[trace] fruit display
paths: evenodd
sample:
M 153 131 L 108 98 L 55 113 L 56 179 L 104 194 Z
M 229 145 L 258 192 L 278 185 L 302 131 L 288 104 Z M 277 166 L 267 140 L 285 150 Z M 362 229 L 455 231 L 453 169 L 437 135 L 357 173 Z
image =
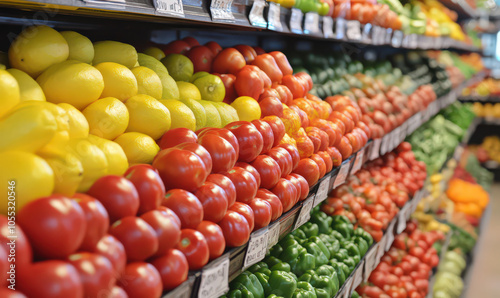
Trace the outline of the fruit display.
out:
M 494 97 L 500 95 L 500 81 L 494 78 L 489 77 L 477 83 L 467 87 L 463 89 L 462 94 L 463 97 L 471 97 L 481 99 L 487 99 L 489 96 Z
M 472 105 L 473 110 L 477 117 L 489 118 L 490 119 L 495 119 L 495 120 L 500 118 L 500 103 L 488 103 L 474 102 Z

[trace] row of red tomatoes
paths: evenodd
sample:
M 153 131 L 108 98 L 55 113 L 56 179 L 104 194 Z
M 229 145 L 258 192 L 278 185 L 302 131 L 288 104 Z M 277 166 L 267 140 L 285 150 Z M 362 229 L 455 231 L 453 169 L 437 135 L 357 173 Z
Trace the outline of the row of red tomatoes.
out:
M 423 232 L 418 229 L 416 222 L 410 220 L 404 232 L 396 236 L 390 250 L 385 253 L 379 264 L 371 274 L 367 283 L 362 284 L 355 290 L 363 297 L 368 297 L 372 298 L 383 297 L 399 297 L 403 298 L 408 297 L 413 298 L 426 297 L 429 286 L 429 279 L 432 274 L 432 269 L 438 265 L 439 259 L 437 252 L 433 246 L 436 241 L 444 239 L 444 235 L 439 231 Z

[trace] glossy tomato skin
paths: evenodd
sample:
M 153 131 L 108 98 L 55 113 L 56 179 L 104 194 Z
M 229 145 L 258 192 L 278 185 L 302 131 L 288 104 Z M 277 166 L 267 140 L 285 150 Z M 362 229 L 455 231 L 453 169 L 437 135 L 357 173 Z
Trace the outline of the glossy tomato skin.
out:
M 236 76 L 234 84 L 235 90 L 239 96 L 247 96 L 251 97 L 256 100 L 257 100 L 264 90 L 264 86 L 265 86 L 263 78 L 262 78 L 260 69 L 252 65 L 246 65 L 240 70 Z
M 275 220 L 281 216 L 283 212 L 283 206 L 281 202 L 277 196 L 275 194 L 270 191 L 266 189 L 259 189 L 257 193 L 256 198 L 258 198 L 267 201 L 271 206 L 272 210 L 271 221 Z
M 221 74 L 219 75 L 224 85 L 226 91 L 225 96 L 223 102 L 229 104 L 231 104 L 238 96 L 236 92 L 235 85 L 236 76 L 232 74 Z
M 258 119 L 252 121 L 251 122 L 254 126 L 260 133 L 263 139 L 263 147 L 261 151 L 261 155 L 266 153 L 273 147 L 274 141 L 274 134 L 270 125 L 266 122 L 262 120 Z
M 239 167 L 234 167 L 223 174 L 228 177 L 233 183 L 235 187 L 236 191 L 236 201 L 240 202 L 247 203 L 254 198 L 258 188 L 257 183 L 253 175 L 244 169 Z
M 312 160 L 313 159 L 307 158 L 305 158 L 300 160 L 297 167 L 294 171 L 294 173 L 296 173 L 300 175 L 305 178 L 309 185 L 309 187 L 312 187 L 319 179 L 320 173 L 320 169 L 317 163 Z
M 325 151 L 321 151 L 316 155 L 318 155 L 322 158 L 325 163 L 326 167 L 326 173 L 329 173 L 333 168 L 333 162 L 329 154 Z
M 164 50 L 165 55 L 174 54 L 184 54 L 192 47 L 186 41 L 180 40 L 174 40 L 163 47 L 163 52 Z
M 162 212 L 166 215 L 174 222 L 180 227 L 181 226 L 181 222 L 180 219 L 177 214 L 170 209 L 164 206 L 160 206 L 156 209 Z
M 158 144 L 161 149 L 165 149 L 173 147 L 180 144 L 188 142 L 192 143 L 196 143 L 198 138 L 196 134 L 191 130 L 187 128 L 176 128 L 167 131 L 162 137 L 158 143 Z
M 168 291 L 175 288 L 187 280 L 189 266 L 186 258 L 182 252 L 176 249 L 169 249 L 166 253 L 152 261 L 151 264 L 156 268 L 159 273 L 161 277 L 164 291 Z
M 128 261 L 142 261 L 152 256 L 157 252 L 159 244 L 155 231 L 150 225 L 141 218 L 132 216 L 129 216 L 115 222 L 109 229 L 109 233 L 118 239 L 124 246 Z
M 199 232 L 195 230 L 191 229 L 183 229 L 181 232 L 181 241 L 177 245 L 176 249 L 180 250 L 185 256 L 188 262 L 190 270 L 197 270 L 201 268 L 208 263 L 209 259 L 209 248 L 207 243 L 203 235 Z
M 281 176 L 281 170 L 279 164 L 271 157 L 267 155 L 259 155 L 251 164 L 256 170 L 259 174 L 261 179 L 260 187 L 267 189 L 269 189 L 275 186 Z
M 235 202 L 235 204 L 229 209 L 236 212 L 237 212 L 243 216 L 244 216 L 249 226 L 250 231 L 253 231 L 254 229 L 255 218 L 254 215 L 252 208 L 247 204 L 239 202 Z
M 190 59 L 193 64 L 193 69 L 195 73 L 200 71 L 211 72 L 212 63 L 215 55 L 213 53 L 208 47 L 204 46 L 199 46 L 199 45 L 191 48 L 185 55 Z
M 107 258 L 111 263 L 113 267 L 114 271 L 115 277 L 119 277 L 123 272 L 125 268 L 126 264 L 126 256 L 125 249 L 122 243 L 112 235 L 107 234 L 100 239 L 96 246 L 91 252 L 99 254 Z
M 250 63 L 254 61 L 254 60 L 257 55 L 256 51 L 250 46 L 248 45 L 238 45 L 234 47 L 236 49 L 244 56 L 246 63 Z
M 0 290 L 0 297 L 7 298 L 28 298 L 18 290 L 14 291 L 6 287 L 1 287 Z
M 285 134 L 285 126 L 281 119 L 279 117 L 275 116 L 267 116 L 263 118 L 262 119 L 270 125 L 272 130 L 273 130 L 274 140 L 273 147 L 279 145 L 280 142 Z
M 211 156 L 209 152 L 202 146 L 196 143 L 183 143 L 176 146 L 174 147 L 176 148 L 190 151 L 194 153 L 199 156 L 202 160 L 208 173 L 212 171 L 213 164 Z
M 296 173 L 291 173 L 290 176 L 294 177 L 300 182 L 301 188 L 300 186 L 301 192 L 301 193 L 299 197 L 299 200 L 302 201 L 306 199 L 310 189 L 307 180 L 302 176 Z
M 203 207 L 203 220 L 207 220 L 209 221 L 216 222 L 220 221 L 226 212 L 228 208 L 228 203 L 227 196 L 225 192 L 221 187 L 214 183 L 210 182 L 205 182 L 194 194 L 199 200 Z
M 294 186 L 296 190 L 295 195 L 294 204 L 296 204 L 300 199 L 302 192 L 302 186 L 300 180 L 293 176 L 289 175 L 285 178 L 285 179 L 291 182 Z
M 283 75 L 289 75 L 293 74 L 293 70 L 286 56 L 282 52 L 278 51 L 274 51 L 269 53 L 275 60 Z
M 258 188 L 260 187 L 261 183 L 261 179 L 260 174 L 256 169 L 256 168 L 249 164 L 245 162 L 238 162 L 234 165 L 237 167 L 240 167 L 244 169 L 250 173 L 251 174 L 252 174 L 255 179 L 257 183 Z
M 223 189 L 226 194 L 226 198 L 228 203 L 228 208 L 232 206 L 236 200 L 236 189 L 232 181 L 227 177 L 221 174 L 212 174 L 207 177 L 207 182 L 211 182 L 217 185 Z
M 238 141 L 235 135 L 230 131 L 226 129 L 222 128 L 204 128 L 198 131 L 198 138 L 202 137 L 205 134 L 215 134 L 221 137 L 230 143 L 232 147 L 233 147 L 235 151 L 237 157 L 239 154 L 239 146 Z
M 292 158 L 290 154 L 287 150 L 281 147 L 274 147 L 269 151 L 267 155 L 268 155 L 272 158 L 279 164 L 281 172 L 281 178 L 285 177 L 290 174 L 292 170 L 293 162 Z
M 197 232 L 198 230 L 204 237 L 207 242 L 209 249 L 209 256 L 210 260 L 215 259 L 222 255 L 225 249 L 225 241 L 223 233 L 221 228 L 217 224 L 210 221 L 203 221 L 197 228 Z
M 226 48 L 217 54 L 213 61 L 212 71 L 223 74 L 230 73 L 236 75 L 246 64 L 244 56 L 240 52 L 234 48 Z
M 275 60 L 273 56 L 269 54 L 261 54 L 256 57 L 252 64 L 257 66 L 263 71 L 267 74 L 273 83 L 280 83 L 283 77 L 283 74 L 281 70 Z
M 154 256 L 159 256 L 163 255 L 166 251 L 174 247 L 179 242 L 181 233 L 180 228 L 180 224 L 167 213 L 160 210 L 151 210 L 141 215 L 140 218 L 144 220 L 154 231 L 158 240 L 158 248 Z
M 123 277 L 118 281 L 118 285 L 126 292 L 129 298 L 154 297 L 160 297 L 162 293 L 162 279 L 157 269 L 151 264 L 143 262 L 128 263 L 124 271 Z
M 210 154 L 212 161 L 212 173 L 218 173 L 226 171 L 232 168 L 236 162 L 237 158 L 236 152 L 229 142 L 223 138 L 218 135 L 214 134 L 206 134 L 201 136 L 199 140 L 199 144 L 203 146 Z
M 17 221 L 28 238 L 33 248 L 35 255 L 44 258 L 64 258 L 78 249 L 84 239 L 86 226 L 85 214 L 79 205 L 74 201 L 59 195 L 52 195 L 54 196 L 42 198 L 32 201 L 24 206 L 19 212 L 17 217 Z
M 196 196 L 189 192 L 181 189 L 172 189 L 166 193 L 165 197 L 162 203 L 162 205 L 172 210 L 179 218 L 181 222 L 181 228 L 196 228 L 203 219 L 204 214 L 202 205 Z
M 105 257 L 99 254 L 83 252 L 73 254 L 68 257 L 68 262 L 77 270 L 84 290 L 84 297 L 98 297 L 100 293 L 112 291 L 110 290 L 115 283 L 115 277 L 113 267 L 110 261 Z
M 282 79 L 282 84 L 286 86 L 291 91 L 293 98 L 294 99 L 298 98 L 302 98 L 305 94 L 305 90 L 303 85 L 301 83 L 298 78 L 293 75 L 284 75 Z
M 182 41 L 186 42 L 191 47 L 199 46 L 200 45 L 198 41 L 193 37 L 189 36 L 182 38 Z
M 227 247 L 237 247 L 242 245 L 248 242 L 250 235 L 250 230 L 249 225 L 247 221 L 244 216 L 235 211 L 228 210 L 222 220 L 218 224 L 221 228 L 223 232 Z
M 298 163 L 300 160 L 300 155 L 297 148 L 291 144 L 286 143 L 282 143 L 277 146 L 286 149 L 292 158 L 292 171 L 297 167 Z
M 342 162 L 342 156 L 338 149 L 334 147 L 328 147 L 326 151 L 330 156 L 332 161 L 333 166 L 336 167 L 340 166 Z
M 222 47 L 217 43 L 213 41 L 209 41 L 211 42 L 208 42 L 204 45 L 207 47 L 211 50 L 215 57 L 219 52 L 223 51 L 222 50 Z
M 123 217 L 136 215 L 139 208 L 140 202 L 138 193 L 133 183 L 123 177 L 114 175 L 108 175 L 100 178 L 95 182 L 87 192 L 87 194 L 99 200 L 104 206 L 108 212 L 111 223 Z
M 158 173 L 154 170 L 147 166 L 138 165 L 132 169 L 127 170 L 123 176 L 130 181 L 135 187 L 138 193 L 139 199 L 139 205 L 138 214 L 142 214 L 148 211 L 153 210 L 159 207 L 165 194 L 165 187 Z
M 79 205 L 83 211 L 85 216 L 86 224 L 85 236 L 79 249 L 82 250 L 89 250 L 95 247 L 99 240 L 106 234 L 110 224 L 108 214 L 104 206 L 96 199 L 92 197 L 85 194 L 76 193 L 73 198 Z
M 326 165 L 322 157 L 317 154 L 313 154 L 310 158 L 317 164 L 320 170 L 319 174 L 319 178 L 322 178 L 326 173 Z
M 272 208 L 270 203 L 265 200 L 257 198 L 255 198 L 255 199 L 251 201 L 249 205 L 252 209 L 254 214 L 254 230 L 257 230 L 262 228 L 268 226 L 271 221 L 272 215 Z
M 348 158 L 349 158 L 352 153 L 353 152 L 352 147 L 347 137 L 345 136 L 343 136 L 339 145 L 338 149 L 342 156 L 343 161 L 344 160 Z
M 245 121 L 238 121 L 227 124 L 225 128 L 232 132 L 236 137 L 238 141 L 239 146 L 239 150 L 238 161 L 252 162 L 261 152 L 263 147 L 263 140 L 262 136 L 255 126 L 249 122 Z
M 259 105 L 261 109 L 261 115 L 262 117 L 271 116 L 283 117 L 283 106 L 281 102 L 278 97 L 275 97 L 270 96 L 266 97 L 263 97 L 263 98 L 259 100 Z M 274 132 L 273 135 L 274 137 Z
M 47 298 L 69 298 L 67 297 L 83 298 L 84 294 L 83 287 L 76 269 L 71 265 L 69 263 L 57 260 L 48 260 L 50 261 L 45 261 L 34 263 L 29 267 L 29 270 L 24 271 L 20 274 L 16 283 L 16 289 L 18 289 L 28 297 Z
M 296 197 L 297 191 L 294 185 L 289 181 L 281 177 L 277 184 L 271 191 L 272 192 L 279 198 L 283 206 L 283 212 L 287 212 L 289 210 L 294 206 Z

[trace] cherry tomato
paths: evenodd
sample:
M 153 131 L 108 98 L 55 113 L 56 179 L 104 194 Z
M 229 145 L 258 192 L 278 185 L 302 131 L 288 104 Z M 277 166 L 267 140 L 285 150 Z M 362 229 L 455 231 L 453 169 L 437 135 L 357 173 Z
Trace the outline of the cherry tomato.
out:
M 222 47 L 217 43 L 213 41 L 209 41 L 211 42 L 208 42 L 204 45 L 207 47 L 211 50 L 215 57 L 218 53 L 222 51 Z
M 181 232 L 181 240 L 177 245 L 176 249 L 180 250 L 185 256 L 188 262 L 190 270 L 196 270 L 201 269 L 204 265 L 208 263 L 209 259 L 209 248 L 205 238 L 201 233 L 195 230 L 191 229 L 183 229 Z
M 227 177 L 223 175 L 219 174 L 212 174 L 207 177 L 207 182 L 211 182 L 217 185 L 223 189 L 225 191 L 226 197 L 228 204 L 228 208 L 232 206 L 236 200 L 236 189 L 232 181 Z
M 243 168 L 251 174 L 252 174 L 255 179 L 257 183 L 257 187 L 259 188 L 261 184 L 261 179 L 260 174 L 256 169 L 256 168 L 249 164 L 245 162 L 238 162 L 234 165 L 237 167 Z
M 244 216 L 235 211 L 228 210 L 222 220 L 218 224 L 221 228 L 223 232 L 227 247 L 237 247 L 242 245 L 248 242 L 250 235 L 250 228 L 248 223 Z
M 234 47 L 236 49 L 243 55 L 246 62 L 246 63 L 250 63 L 254 61 L 254 60 L 257 55 L 256 51 L 250 46 L 246 45 L 238 45 Z
M 187 280 L 188 273 L 189 269 L 188 263 L 186 258 L 182 252 L 176 249 L 169 249 L 166 253 L 152 261 L 151 264 L 156 268 L 159 273 L 161 277 L 164 291 L 168 291 L 175 288 Z
M 274 134 L 272 129 L 270 125 L 266 122 L 262 120 L 258 119 L 256 120 L 251 121 L 251 122 L 260 133 L 263 139 L 263 147 L 261 151 L 261 155 L 266 153 L 273 147 L 274 141 Z
M 87 194 L 95 198 L 101 202 L 108 212 L 109 218 L 111 223 L 123 217 L 136 215 L 139 208 L 140 202 L 138 193 L 133 183 L 123 177 L 114 175 L 108 175 L 100 178 L 96 181 L 87 192 Z
M 177 128 L 169 130 L 163 135 L 158 144 L 161 149 L 165 149 L 173 147 L 179 144 L 188 142 L 192 143 L 196 143 L 198 138 L 196 134 L 192 130 L 185 128 L 179 127 L 181 128 Z
M 147 165 L 136 165 L 135 167 L 131 168 L 125 172 L 124 177 L 131 181 L 138 193 L 139 199 L 139 207 L 138 214 L 142 214 L 148 211 L 153 210 L 159 207 L 165 194 L 165 187 L 158 173 Z
M 232 168 L 236 162 L 237 158 L 236 152 L 231 144 L 223 138 L 218 135 L 214 134 L 206 134 L 199 137 L 199 144 L 203 146 L 210 154 L 212 161 L 212 172 L 217 173 L 224 172 Z
M 282 139 L 285 134 L 285 126 L 280 118 L 276 116 L 267 116 L 263 118 L 262 119 L 270 125 L 273 131 L 274 139 L 273 147 L 278 145 Z
M 304 177 L 309 185 L 309 187 L 312 187 L 319 179 L 320 173 L 320 169 L 317 163 L 313 160 L 309 158 L 305 158 L 300 160 L 297 167 L 294 171 L 294 173 L 296 173 Z
M 157 269 L 151 264 L 143 262 L 135 262 L 127 264 L 123 275 L 118 282 L 118 284 L 127 294 L 129 298 L 157 297 L 161 297 L 162 291 L 162 279 Z
M 208 221 L 203 221 L 197 228 L 197 232 L 198 230 L 204 237 L 207 243 L 209 250 L 209 254 L 210 260 L 216 259 L 217 257 L 221 256 L 224 251 L 226 246 L 224 236 L 221 228 L 216 224 L 212 222 Z
M 181 222 L 181 228 L 196 228 L 203 219 L 204 214 L 202 205 L 196 196 L 189 192 L 184 190 L 178 189 L 172 189 L 166 193 L 165 197 L 162 203 L 162 205 L 172 210 L 179 218 Z
M 230 73 L 236 75 L 246 64 L 244 56 L 240 52 L 234 48 L 226 48 L 217 54 L 213 61 L 212 70 L 215 72 L 223 74 Z
M 280 166 L 281 174 L 281 178 L 285 177 L 291 173 L 293 164 L 292 156 L 290 154 L 285 148 L 279 147 L 274 147 L 269 151 L 267 155 L 274 159 L 278 164 Z
M 239 151 L 238 160 L 241 161 L 250 162 L 256 158 L 261 152 L 263 147 L 263 140 L 262 136 L 252 123 L 245 121 L 237 121 L 228 124 L 225 128 L 232 132 L 236 137 L 238 141 L 239 147 Z
M 255 217 L 252 208 L 247 204 L 239 202 L 235 202 L 235 203 L 230 209 L 230 210 L 235 211 L 244 216 L 249 226 L 250 231 L 253 231 L 254 229 Z
M 264 200 L 271 204 L 272 212 L 271 220 L 273 221 L 280 217 L 282 215 L 283 211 L 283 206 L 281 202 L 277 196 L 269 190 L 260 188 L 257 193 L 255 197 Z
M 214 58 L 214 54 L 211 49 L 205 46 L 199 46 L 199 45 L 191 48 L 185 55 L 190 59 L 193 64 L 193 69 L 195 73 L 200 71 L 211 72 L 212 63 Z
M 80 246 L 85 236 L 86 222 L 84 212 L 77 202 L 59 195 L 52 195 L 54 196 L 42 198 L 32 201 L 24 206 L 18 214 L 17 221 L 28 238 L 33 248 L 35 255 L 45 258 L 64 258 L 77 250 Z
M 301 201 L 306 199 L 310 189 L 309 190 L 309 185 L 306 179 L 302 176 L 296 173 L 291 173 L 290 176 L 295 177 L 299 182 L 301 187 L 300 188 L 301 192 L 299 198 L 300 202 Z
M 96 199 L 84 194 L 76 193 L 73 197 L 74 199 L 79 205 L 83 211 L 85 216 L 86 224 L 85 235 L 79 250 L 89 250 L 95 247 L 99 240 L 106 234 L 110 224 L 109 221 L 109 217 L 107 212 L 103 205 Z
M 254 214 L 254 230 L 257 230 L 262 228 L 268 226 L 271 221 L 272 217 L 272 207 L 270 203 L 265 200 L 257 198 L 256 198 L 250 202 L 249 205 L 252 209 Z
M 163 255 L 166 251 L 174 247 L 179 242 L 180 238 L 180 224 L 177 223 L 176 220 L 167 213 L 160 210 L 151 210 L 141 215 L 140 218 L 142 219 L 153 229 L 158 240 L 158 248 L 154 256 L 159 256 Z
M 286 149 L 292 158 L 292 171 L 297 167 L 298 163 L 300 160 L 300 156 L 298 151 L 296 147 L 291 144 L 286 143 L 282 143 L 277 146 Z
M 223 175 L 228 177 L 233 183 L 236 190 L 236 201 L 246 203 L 253 199 L 258 189 L 257 182 L 252 174 L 242 168 L 238 167 L 234 167 Z
M 289 181 L 283 178 L 280 178 L 280 179 L 276 185 L 271 191 L 272 192 L 279 198 L 283 206 L 283 211 L 285 212 L 291 209 L 294 205 L 297 192 L 297 190 L 293 184 Z
M 83 252 L 73 254 L 68 257 L 68 262 L 75 268 L 79 275 L 83 288 L 85 297 L 98 297 L 102 293 L 106 291 L 110 291 L 115 282 L 114 270 L 110 261 L 105 257 L 99 254 L 84 252 Z
M 97 253 L 107 258 L 111 263 L 113 267 L 115 277 L 119 277 L 122 273 L 125 268 L 126 264 L 126 256 L 125 249 L 122 243 L 113 236 L 108 234 L 103 237 L 99 241 L 96 246 L 91 252 Z
M 227 197 L 225 191 L 221 187 L 214 183 L 210 182 L 205 182 L 194 194 L 199 200 L 203 207 L 203 220 L 206 220 L 214 222 L 219 222 L 222 218 L 226 212 L 228 208 L 228 202 Z
M 199 156 L 202 160 L 208 173 L 212 172 L 212 159 L 210 153 L 202 146 L 196 143 L 184 143 L 176 146 L 174 147 L 176 148 L 190 151 L 194 153 Z
M 125 217 L 115 222 L 110 228 L 109 233 L 118 239 L 124 246 L 128 262 L 129 261 L 142 261 L 154 255 L 158 251 L 159 242 L 154 229 L 146 222 L 142 218 L 131 216 Z
M 272 157 L 265 155 L 259 155 L 251 164 L 256 170 L 258 172 L 261 179 L 260 187 L 267 189 L 269 189 L 275 186 L 281 176 L 281 172 L 280 165 Z

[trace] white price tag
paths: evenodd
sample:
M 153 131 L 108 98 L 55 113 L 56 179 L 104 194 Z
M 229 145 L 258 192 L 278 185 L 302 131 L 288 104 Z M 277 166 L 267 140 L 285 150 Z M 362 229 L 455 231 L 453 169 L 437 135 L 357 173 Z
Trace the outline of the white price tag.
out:
M 388 152 L 388 149 L 390 145 L 390 141 L 391 133 L 388 133 L 382 137 L 382 142 L 380 151 L 380 155 L 383 155 Z
M 349 162 L 343 163 L 338 173 L 334 183 L 334 187 L 332 188 L 335 188 L 345 183 L 346 180 L 349 173 L 350 164 L 350 160 Z
M 408 134 L 408 121 L 406 121 L 402 124 L 399 137 L 399 143 L 402 143 L 405 139 Z
M 327 16 L 323 16 L 323 34 L 325 38 L 332 38 L 334 37 L 333 26 L 333 20 L 331 17 Z
M 329 175 L 324 179 L 323 179 L 319 185 L 318 189 L 315 196 L 314 203 L 313 207 L 315 207 L 325 200 L 328 196 L 329 188 L 330 185 L 331 175 Z
M 353 40 L 360 40 L 361 38 L 361 31 L 360 24 L 358 21 L 352 20 L 348 20 L 350 21 L 346 21 L 346 35 L 348 39 Z
M 409 35 L 403 34 L 403 37 L 401 45 L 402 48 L 409 48 Z
M 231 10 L 232 2 L 234 0 L 212 0 L 211 3 L 210 9 L 213 21 L 214 20 L 234 20 L 234 15 L 233 15 Z
M 302 34 L 303 33 L 302 31 L 303 13 L 300 9 L 296 8 L 292 8 L 291 10 L 290 25 L 290 30 L 294 33 L 298 34 Z
M 389 29 L 385 29 L 384 40 L 385 41 L 381 44 L 385 44 L 390 45 L 391 43 L 393 32 L 392 34 L 392 29 L 388 28 Z
M 344 39 L 345 35 L 346 27 L 346 23 L 345 19 L 341 18 L 337 18 L 335 21 L 335 38 L 338 39 Z
M 353 278 L 348 278 L 347 276 L 347 278 L 344 285 L 343 297 L 346 298 L 350 298 L 351 296 L 351 290 L 353 282 Z
M 356 154 L 356 158 L 355 161 L 351 170 L 351 174 L 354 174 L 360 170 L 363 164 L 365 148 L 363 148 Z
M 377 252 L 379 245 L 375 244 L 367 253 L 365 257 L 364 272 L 364 281 L 367 281 L 372 271 L 376 268 L 377 264 L 376 259 Z
M 373 33 L 372 29 L 372 25 L 370 23 L 366 23 L 368 24 L 363 25 L 362 34 L 361 40 L 366 43 L 370 43 L 372 39 L 372 33 Z
M 264 17 L 264 9 L 267 3 L 263 0 L 254 0 L 251 11 L 250 10 L 249 16 L 249 20 L 252 25 L 258 27 L 267 28 L 267 23 Z
M 398 220 L 396 229 L 396 233 L 399 234 L 403 232 L 406 227 L 407 220 L 406 216 L 407 212 L 408 207 L 409 209 L 409 204 L 405 204 L 398 214 Z
M 409 47 L 412 49 L 416 49 L 418 46 L 418 35 L 416 34 L 413 34 L 409 35 Z
M 182 0 L 153 0 L 154 8 L 155 6 L 156 13 L 161 14 L 168 14 L 185 17 L 184 16 L 183 5 Z
M 302 207 L 298 216 L 295 223 L 294 230 L 298 228 L 310 220 L 310 213 L 312 209 L 314 202 L 315 195 L 312 195 L 309 197 L 303 202 Z
M 268 246 L 268 240 L 269 232 L 267 227 L 266 227 L 259 230 L 260 231 L 253 232 L 250 236 L 244 261 L 243 268 L 247 268 L 256 263 L 264 259 Z
M 355 290 L 361 283 L 363 280 L 363 272 L 365 260 L 361 260 L 357 268 L 354 273 L 353 277 L 353 281 L 351 289 L 351 292 Z
M 380 138 L 373 140 L 373 144 L 372 149 L 370 155 L 370 160 L 373 160 L 379 157 L 380 155 L 381 145 L 382 139 Z
M 180 285 L 178 286 L 174 289 L 170 291 L 166 294 L 161 297 L 164 298 L 191 298 L 192 290 L 192 282 L 188 279 Z
M 394 228 L 397 221 L 398 220 L 394 219 L 389 223 L 387 230 L 386 231 L 387 238 L 385 246 L 385 251 L 388 251 L 390 248 L 394 240 Z
M 229 252 L 219 258 L 214 264 L 211 264 L 203 268 L 201 275 L 201 280 L 198 295 L 199 298 L 218 297 L 224 294 L 229 288 L 228 284 L 229 268 Z
M 389 152 L 393 150 L 399 145 L 399 140 L 401 127 L 399 126 L 398 125 L 391 133 L 391 144 Z
M 268 235 L 268 250 L 273 246 L 278 243 L 279 239 L 280 229 L 280 221 L 278 220 L 272 224 L 268 227 L 269 232 Z
M 273 2 L 269 2 L 268 21 L 268 29 L 270 30 L 279 31 L 283 31 L 283 28 L 281 22 L 281 14 L 280 5 Z
M 380 261 L 380 260 L 385 253 L 385 245 L 387 238 L 385 234 L 384 235 L 378 244 L 379 246 L 378 250 L 377 251 L 376 260 L 376 264 L 378 265 Z
M 391 45 L 394 47 L 401 47 L 403 39 L 403 32 L 399 30 L 395 30 L 392 35 L 391 41 Z
M 308 12 L 305 14 L 304 27 L 304 33 L 309 34 L 315 34 L 319 33 L 319 17 L 318 13 L 314 12 Z

